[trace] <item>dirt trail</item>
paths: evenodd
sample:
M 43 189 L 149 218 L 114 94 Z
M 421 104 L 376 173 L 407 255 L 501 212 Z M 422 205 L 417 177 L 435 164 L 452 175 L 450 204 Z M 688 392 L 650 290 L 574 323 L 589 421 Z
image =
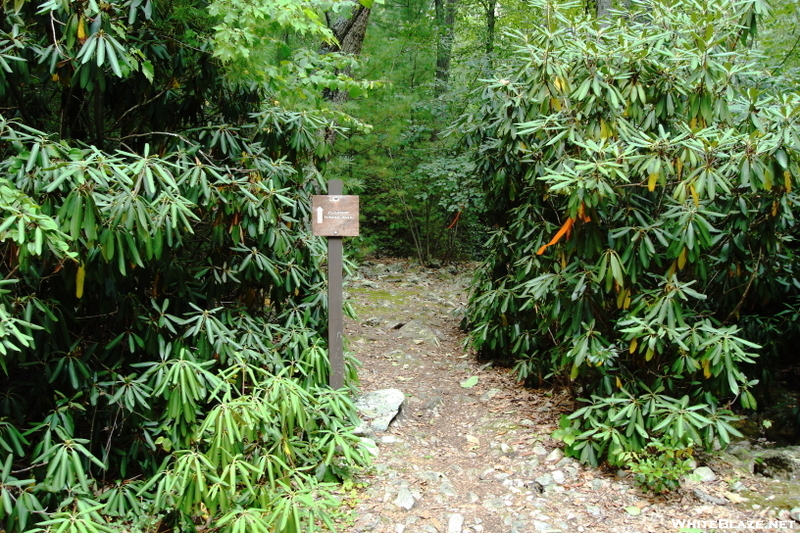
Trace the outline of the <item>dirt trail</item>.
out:
M 359 318 L 346 321 L 345 330 L 351 352 L 361 361 L 361 390 L 365 392 L 396 387 L 406 394 L 405 408 L 387 432 L 376 435 L 379 451 L 373 474 L 363 479 L 367 485 L 358 497 L 353 522 L 345 526 L 346 531 L 384 533 L 495 533 L 575 531 L 610 532 L 675 532 L 691 526 L 697 531 L 716 530 L 720 524 L 680 524 L 672 520 L 707 520 L 755 521 L 788 516 L 768 507 L 753 504 L 749 497 L 735 506 L 723 494 L 751 496 L 769 490 L 768 481 L 721 473 L 716 480 L 687 487 L 665 498 L 646 495 L 626 477 L 586 467 L 562 455 L 560 443 L 549 438 L 562 412 L 571 407 L 568 397 L 557 390 L 529 390 L 516 383 L 510 370 L 479 365 L 463 347 L 463 333 L 458 330 L 458 311 L 466 302 L 466 289 L 471 273 L 469 268 L 420 269 L 407 262 L 365 263 L 347 283 L 346 290 Z

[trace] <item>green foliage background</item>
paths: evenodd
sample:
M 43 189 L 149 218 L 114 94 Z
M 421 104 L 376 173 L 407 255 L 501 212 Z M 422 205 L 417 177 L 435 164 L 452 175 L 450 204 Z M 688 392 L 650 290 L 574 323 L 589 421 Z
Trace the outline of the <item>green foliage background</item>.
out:
M 364 43 L 362 66 L 354 73 L 358 76 L 381 81 L 381 86 L 364 98 L 355 98 L 345 105 L 349 113 L 369 123 L 372 127 L 369 133 L 351 135 L 337 143 L 337 154 L 326 169 L 329 175 L 339 177 L 362 196 L 362 236 L 353 244 L 359 249 L 357 253 L 414 257 L 425 265 L 472 258 L 480 254 L 485 232 L 481 218 L 483 207 L 471 163 L 457 146 L 457 138 L 443 135 L 468 100 L 467 80 L 477 72 L 472 66 L 452 69 L 453 80 L 444 92 L 438 92 L 435 77 L 438 30 L 433 21 L 433 3 L 416 0 L 411 2 L 389 2 L 371 14 L 371 24 Z M 455 61 L 468 64 L 475 44 L 470 42 L 468 51 L 458 44 L 454 53 Z

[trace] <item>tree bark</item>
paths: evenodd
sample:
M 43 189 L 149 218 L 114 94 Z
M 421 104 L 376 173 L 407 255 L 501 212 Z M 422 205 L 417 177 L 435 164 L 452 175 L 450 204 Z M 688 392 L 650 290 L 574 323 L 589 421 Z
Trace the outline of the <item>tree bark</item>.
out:
M 487 0 L 486 9 L 486 22 L 487 26 L 486 47 L 486 60 L 487 72 L 493 71 L 493 58 L 496 18 L 496 12 L 497 0 Z
M 436 26 L 437 28 L 436 82 L 435 93 L 437 96 L 443 93 L 446 89 L 449 82 L 449 75 L 454 37 L 454 25 L 457 0 L 434 0 Z
M 328 53 L 337 52 L 349 55 L 358 56 L 362 49 L 369 17 L 371 10 L 355 2 L 356 6 L 350 17 L 342 17 L 332 23 L 328 18 L 328 26 L 332 31 L 337 42 L 323 47 L 323 51 Z M 324 97 L 329 100 L 336 102 L 344 102 L 348 96 L 346 92 L 337 90 L 325 90 Z
M 94 97 L 94 115 L 95 137 L 95 145 L 101 150 L 103 150 L 104 144 L 104 112 L 103 99 L 104 91 L 98 87 L 95 92 Z
M 597 0 L 597 17 L 602 18 L 608 15 L 608 13 L 611 8 L 612 4 L 612 0 Z
M 353 12 L 349 18 L 342 17 L 331 25 L 329 20 L 329 26 L 339 44 L 331 46 L 327 51 L 336 52 L 352 55 L 358 55 L 361 51 L 366 31 L 367 24 L 371 10 L 358 3 Z

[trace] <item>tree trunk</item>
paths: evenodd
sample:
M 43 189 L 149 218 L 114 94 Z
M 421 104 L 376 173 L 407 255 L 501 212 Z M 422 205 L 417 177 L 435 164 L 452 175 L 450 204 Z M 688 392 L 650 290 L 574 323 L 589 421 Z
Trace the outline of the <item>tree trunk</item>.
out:
M 101 150 L 104 148 L 104 114 L 103 99 L 104 91 L 97 87 L 94 96 L 94 115 L 95 137 L 95 145 Z
M 457 0 L 434 0 L 435 13 L 437 30 L 436 80 L 435 93 L 437 96 L 443 93 L 448 87 L 450 66 L 454 36 L 454 25 Z
M 332 31 L 337 43 L 323 46 L 323 53 L 339 52 L 343 54 L 356 56 L 360 54 L 365 36 L 368 21 L 371 10 L 357 3 L 350 17 L 342 17 L 332 23 L 328 18 L 328 26 Z M 326 99 L 336 102 L 344 102 L 348 96 L 346 92 L 335 90 L 327 90 L 323 93 Z
M 612 4 L 612 0 L 597 0 L 597 18 L 603 18 L 607 16 Z
M 59 135 L 61 139 L 71 139 L 86 142 L 90 142 L 90 135 L 88 131 L 85 106 L 87 105 L 87 94 L 85 90 L 80 88 L 78 84 L 72 84 L 68 87 L 61 88 L 61 105 L 59 131 Z
M 486 22 L 487 26 L 486 47 L 486 60 L 487 72 L 493 71 L 493 56 L 496 19 L 496 12 L 497 0 L 487 0 L 486 9 Z

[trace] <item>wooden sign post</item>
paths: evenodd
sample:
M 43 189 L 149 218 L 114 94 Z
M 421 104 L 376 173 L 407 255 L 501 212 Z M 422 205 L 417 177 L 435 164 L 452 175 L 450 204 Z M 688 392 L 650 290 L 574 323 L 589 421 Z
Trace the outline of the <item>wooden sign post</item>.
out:
M 314 235 L 328 237 L 328 299 L 329 315 L 328 332 L 330 369 L 329 383 L 332 389 L 341 389 L 344 384 L 343 327 L 343 291 L 342 287 L 343 255 L 342 236 L 359 236 L 359 196 L 342 195 L 342 180 L 328 180 L 328 195 L 312 195 L 312 230 Z

